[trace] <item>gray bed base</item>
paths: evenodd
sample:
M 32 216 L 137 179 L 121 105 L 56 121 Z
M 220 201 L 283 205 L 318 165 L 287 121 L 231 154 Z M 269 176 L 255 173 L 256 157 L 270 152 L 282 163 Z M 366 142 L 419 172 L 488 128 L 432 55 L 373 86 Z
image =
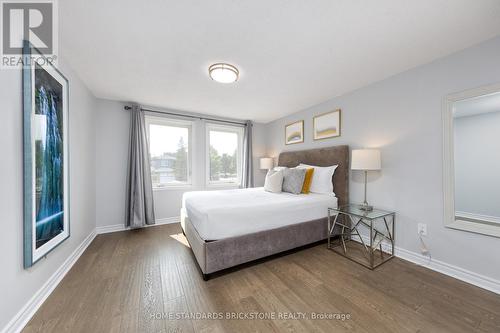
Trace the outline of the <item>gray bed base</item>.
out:
M 211 274 L 228 268 L 269 256 L 306 245 L 327 239 L 327 219 L 325 218 L 296 224 L 225 239 L 212 241 L 206 241 L 201 238 L 188 217 L 184 216 L 181 219 L 181 226 L 202 272 L 204 280 L 208 280 Z

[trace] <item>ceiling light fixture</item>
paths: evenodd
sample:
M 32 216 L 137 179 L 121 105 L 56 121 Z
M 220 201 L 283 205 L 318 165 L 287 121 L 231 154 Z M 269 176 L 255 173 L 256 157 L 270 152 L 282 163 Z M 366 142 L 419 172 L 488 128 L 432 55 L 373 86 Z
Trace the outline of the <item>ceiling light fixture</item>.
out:
M 208 70 L 209 70 L 209 75 L 212 80 L 222 83 L 232 83 L 238 80 L 239 75 L 239 71 L 235 66 L 225 63 L 217 63 L 210 66 Z

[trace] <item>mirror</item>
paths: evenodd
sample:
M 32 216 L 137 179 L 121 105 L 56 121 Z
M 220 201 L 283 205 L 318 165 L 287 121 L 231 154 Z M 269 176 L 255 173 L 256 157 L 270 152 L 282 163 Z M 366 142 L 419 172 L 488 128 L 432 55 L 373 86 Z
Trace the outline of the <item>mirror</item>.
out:
M 448 96 L 445 111 L 445 173 L 445 190 L 449 192 L 445 197 L 445 209 L 448 213 L 445 218 L 448 227 L 500 237 L 500 87 L 490 87 L 462 93 L 456 95 Z

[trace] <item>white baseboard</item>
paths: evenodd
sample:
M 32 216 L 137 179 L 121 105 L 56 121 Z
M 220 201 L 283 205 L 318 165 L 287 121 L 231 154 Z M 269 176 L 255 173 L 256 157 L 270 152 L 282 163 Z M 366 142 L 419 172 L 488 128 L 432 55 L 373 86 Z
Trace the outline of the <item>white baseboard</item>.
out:
M 71 268 L 98 234 L 127 230 L 124 225 L 112 225 L 97 228 L 91 232 L 55 272 L 49 279 L 23 307 L 5 327 L 0 332 L 3 333 L 20 333 L 25 326 L 43 303 L 53 291 Z M 431 260 L 426 256 L 399 247 L 395 247 L 395 255 L 400 258 L 441 273 L 496 293 L 500 295 L 500 281 L 461 268 L 435 259 Z M 179 216 L 157 220 L 155 225 L 151 225 L 151 227 L 164 224 L 178 223 L 180 220 Z M 388 250 L 388 244 L 383 244 L 383 249 Z M 365 242 L 368 241 L 368 237 L 363 237 Z
M 132 228 L 128 227 L 127 227 L 123 224 L 114 224 L 116 225 L 101 226 L 96 228 L 97 234 L 102 234 L 121 231 L 129 230 Z M 145 227 L 152 227 L 160 225 L 176 223 L 180 223 L 180 217 L 178 216 L 176 217 L 171 217 L 167 218 L 157 219 L 156 220 L 154 225 L 148 225 Z
M 102 234 L 121 231 L 127 230 L 126 229 L 124 224 L 114 224 L 116 225 L 111 225 L 96 227 L 96 233 L 98 234 Z
M 180 216 L 174 216 L 176 217 L 171 217 L 159 219 L 156 219 L 156 223 L 157 224 L 148 226 L 149 227 L 153 227 L 159 225 L 165 224 L 180 223 Z
M 427 256 L 395 246 L 395 256 L 397 257 L 438 272 L 460 280 L 471 284 L 498 294 L 500 294 L 500 281 L 453 265 L 446 263 L 442 261 L 430 258 Z M 382 245 L 384 251 L 390 251 L 390 244 L 383 242 Z M 369 241 L 369 237 L 362 234 L 363 240 L 367 244 Z M 354 241 L 360 241 L 354 238 L 353 238 Z
M 426 256 L 404 249 L 396 247 L 396 256 L 400 258 L 441 273 L 490 291 L 500 295 L 500 281 L 474 272 L 469 271 L 460 267 L 456 266 L 434 259 L 431 260 Z
M 11 320 L 0 332 L 5 333 L 17 333 L 21 331 L 44 302 L 57 286 L 71 268 L 90 244 L 96 236 L 95 228 L 72 253 L 35 294 Z
M 130 229 L 121 224 L 117 225 L 114 225 L 99 227 L 93 230 L 71 254 L 57 270 L 53 274 L 47 281 L 23 307 L 0 332 L 3 333 L 17 333 L 21 331 L 44 302 L 53 291 L 90 244 L 96 236 L 98 234 L 127 230 Z M 155 225 L 147 226 L 150 227 L 165 224 L 176 223 L 180 222 L 180 217 L 170 217 L 172 218 L 157 219 Z

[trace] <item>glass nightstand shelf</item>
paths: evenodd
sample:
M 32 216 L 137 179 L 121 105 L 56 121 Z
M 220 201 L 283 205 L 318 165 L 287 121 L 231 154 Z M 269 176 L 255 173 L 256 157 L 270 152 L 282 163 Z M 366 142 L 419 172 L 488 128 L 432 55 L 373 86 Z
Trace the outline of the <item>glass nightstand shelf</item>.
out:
M 328 248 L 337 253 L 368 268 L 373 269 L 388 261 L 394 257 L 395 237 L 395 212 L 393 212 L 377 209 L 366 211 L 360 209 L 361 205 L 350 204 L 335 208 L 328 208 Z M 339 236 L 338 244 L 334 244 L 332 238 L 337 235 Z M 365 228 L 367 232 L 363 235 L 360 231 L 361 228 Z M 335 233 L 336 229 L 340 229 L 340 233 Z

